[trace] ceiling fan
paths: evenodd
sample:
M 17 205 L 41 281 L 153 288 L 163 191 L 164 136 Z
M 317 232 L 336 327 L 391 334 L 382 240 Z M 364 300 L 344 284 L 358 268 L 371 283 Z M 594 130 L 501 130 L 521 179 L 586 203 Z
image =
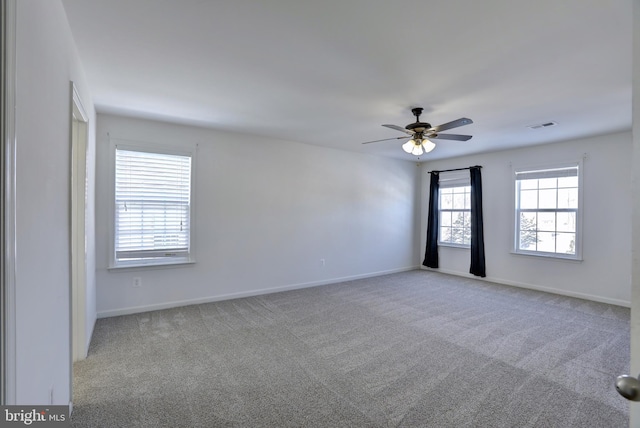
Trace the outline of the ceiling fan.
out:
M 406 136 L 384 139 L 366 142 L 361 144 L 367 144 L 391 140 L 412 138 L 401 147 L 406 152 L 418 156 L 433 150 L 437 146 L 428 139 L 436 139 L 466 141 L 473 137 L 469 135 L 449 134 L 441 134 L 438 132 L 470 124 L 474 122 L 470 119 L 466 118 L 462 118 L 443 124 L 433 127 L 428 123 L 424 122 L 420 122 L 420 116 L 424 108 L 416 107 L 411 110 L 416 118 L 416 122 L 406 125 L 404 128 L 396 125 L 386 124 L 382 126 L 403 132 Z

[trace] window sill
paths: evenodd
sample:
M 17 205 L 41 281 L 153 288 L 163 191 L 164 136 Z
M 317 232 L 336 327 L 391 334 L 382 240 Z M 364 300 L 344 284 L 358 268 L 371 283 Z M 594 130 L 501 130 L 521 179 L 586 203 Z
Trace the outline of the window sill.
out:
M 108 271 L 117 271 L 150 270 L 158 269 L 175 268 L 183 267 L 195 264 L 197 262 L 192 259 L 190 260 L 186 260 L 174 261 L 158 263 L 140 263 L 122 264 L 116 266 L 112 265 L 107 268 Z
M 578 263 L 582 263 L 583 259 L 580 257 L 565 257 L 551 254 L 543 253 L 532 253 L 518 252 L 512 250 L 510 253 L 517 256 L 533 257 L 537 258 L 550 260 L 563 262 Z

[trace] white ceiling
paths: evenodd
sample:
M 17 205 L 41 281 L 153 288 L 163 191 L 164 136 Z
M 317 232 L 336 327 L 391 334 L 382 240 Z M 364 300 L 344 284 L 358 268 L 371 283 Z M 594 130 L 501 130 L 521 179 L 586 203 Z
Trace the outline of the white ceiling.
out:
M 243 132 L 403 159 L 416 160 L 401 150 L 402 139 L 363 145 L 365 141 L 400 136 L 399 132 L 382 127 L 383 122 L 404 126 L 414 120 L 409 107 L 425 107 L 421 120 L 435 125 L 463 117 L 471 118 L 475 123 L 448 132 L 474 135 L 468 142 L 435 140 L 438 146 L 421 161 L 614 132 L 631 129 L 632 2 L 627 0 L 320 0 L 63 0 L 98 112 L 122 114 Z M 527 125 L 555 121 L 559 125 L 532 131 Z

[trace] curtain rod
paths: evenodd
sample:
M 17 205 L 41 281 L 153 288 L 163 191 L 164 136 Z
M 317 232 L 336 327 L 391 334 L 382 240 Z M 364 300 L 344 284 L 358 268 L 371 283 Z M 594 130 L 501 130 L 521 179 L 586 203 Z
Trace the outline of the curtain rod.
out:
M 478 165 L 474 165 L 476 166 L 471 166 L 469 167 L 452 169 L 442 170 L 438 170 L 428 171 L 428 173 L 436 173 L 447 172 L 463 170 L 467 170 L 473 168 L 482 168 L 482 166 Z

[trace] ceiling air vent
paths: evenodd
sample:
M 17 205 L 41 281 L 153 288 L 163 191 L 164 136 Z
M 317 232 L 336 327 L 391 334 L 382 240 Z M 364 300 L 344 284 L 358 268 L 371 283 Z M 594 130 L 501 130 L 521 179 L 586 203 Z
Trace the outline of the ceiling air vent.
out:
M 547 127 L 549 127 L 557 125 L 557 123 L 552 121 L 550 122 L 548 122 L 540 124 L 532 125 L 528 126 L 528 128 L 533 129 L 539 129 Z

